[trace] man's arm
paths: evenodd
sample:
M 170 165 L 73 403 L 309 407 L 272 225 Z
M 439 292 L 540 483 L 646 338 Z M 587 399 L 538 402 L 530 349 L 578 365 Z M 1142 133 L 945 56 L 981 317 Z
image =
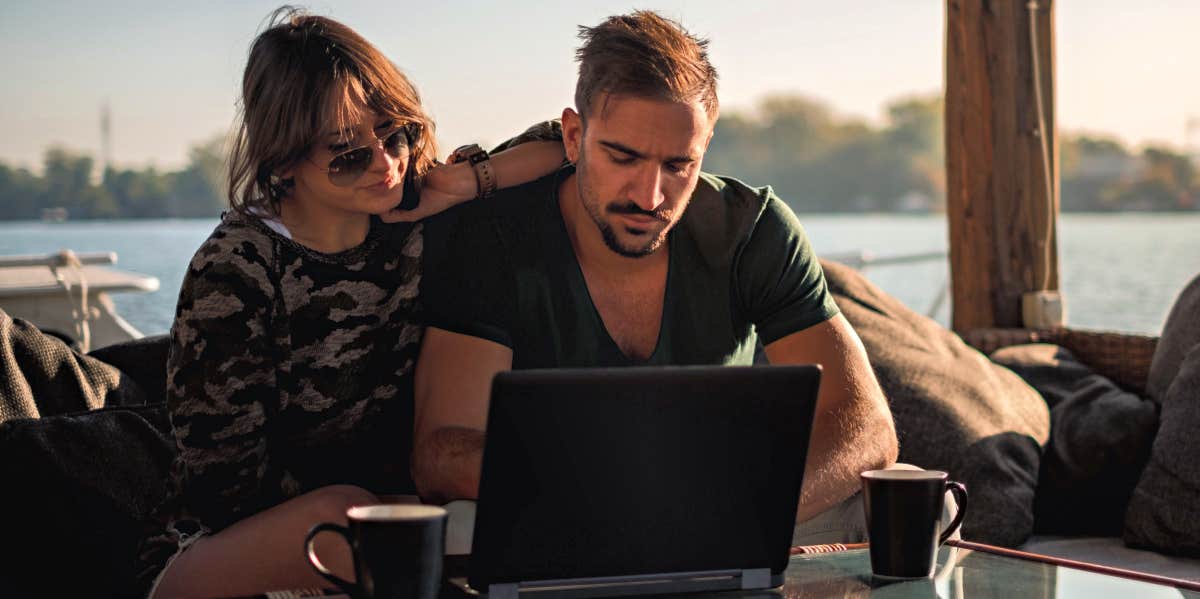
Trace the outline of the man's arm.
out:
M 843 315 L 837 314 L 828 320 L 781 338 L 764 347 L 771 364 L 821 364 L 823 370 L 813 429 L 809 446 L 797 521 L 807 520 L 850 496 L 860 488 L 859 474 L 866 470 L 885 468 L 896 462 L 898 450 L 896 433 L 890 410 L 869 363 L 866 352 L 859 338 Z
M 481 471 L 484 435 L 492 381 L 496 373 L 512 369 L 512 350 L 504 345 L 479 338 L 430 327 L 426 332 L 415 373 L 414 446 L 412 457 L 412 474 L 419 494 L 426 502 L 443 503 L 458 499 L 477 499 Z

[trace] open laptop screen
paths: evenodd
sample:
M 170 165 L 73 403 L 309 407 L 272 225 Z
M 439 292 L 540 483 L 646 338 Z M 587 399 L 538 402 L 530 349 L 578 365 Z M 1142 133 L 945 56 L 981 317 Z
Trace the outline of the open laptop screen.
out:
M 519 371 L 502 373 L 494 380 L 470 570 L 470 586 L 482 590 L 495 583 L 767 568 L 778 575 L 786 566 L 820 376 L 816 366 L 758 366 L 754 367 L 689 367 Z

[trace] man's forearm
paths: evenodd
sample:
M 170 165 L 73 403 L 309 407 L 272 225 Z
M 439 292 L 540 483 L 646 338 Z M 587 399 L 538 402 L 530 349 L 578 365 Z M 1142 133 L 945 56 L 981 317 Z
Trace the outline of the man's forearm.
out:
M 459 427 L 437 429 L 414 446 L 412 472 L 419 494 L 424 502 L 441 504 L 458 499 L 477 499 L 485 435 L 483 431 Z
M 892 415 L 881 399 L 848 404 L 844 409 L 816 414 L 813 431 L 842 431 L 839 435 L 813 435 L 807 457 L 800 504 L 797 513 L 797 521 L 805 521 L 828 509 L 852 495 L 861 488 L 859 474 L 866 470 L 886 468 L 896 462 L 898 448 Z

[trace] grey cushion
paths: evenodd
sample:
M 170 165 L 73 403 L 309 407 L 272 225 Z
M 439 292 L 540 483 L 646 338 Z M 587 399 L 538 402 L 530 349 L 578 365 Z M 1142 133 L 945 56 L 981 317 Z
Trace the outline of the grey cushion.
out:
M 1196 277 L 1183 290 L 1170 311 L 1152 361 L 1147 386 L 1151 398 L 1161 402 L 1160 427 L 1154 441 L 1150 459 L 1134 491 L 1125 520 L 1124 538 L 1131 546 L 1149 548 L 1172 554 L 1200 556 L 1200 433 L 1200 351 L 1200 277 Z
M 1200 343 L 1200 276 L 1197 276 L 1184 288 L 1176 299 L 1165 323 L 1152 360 L 1147 382 L 1147 392 L 1152 399 L 1161 403 L 1180 369 L 1185 355 L 1196 343 Z
M 1149 462 L 1136 487 L 1126 515 L 1124 538 L 1133 547 L 1149 548 L 1175 555 L 1200 556 L 1200 433 L 1200 343 L 1196 343 L 1185 356 L 1173 381 L 1164 396 L 1159 430 L 1155 438 Z
M 1123 390 L 1110 380 L 1093 372 L 1065 349 L 1049 344 L 1031 344 L 1004 348 L 992 354 L 993 361 L 1007 366 L 1037 389 L 1051 408 L 1051 435 L 1042 458 L 1035 507 L 1035 531 L 1040 534 L 1070 534 L 1104 536 L 1120 536 L 1130 496 L 1148 458 L 1158 424 L 1158 411 L 1155 403 Z
M 969 495 L 963 538 L 1005 546 L 1017 546 L 1033 532 L 1033 506 L 1041 451 L 1049 433 L 1049 412 L 1041 397 L 1016 375 L 965 344 L 957 335 L 911 310 L 847 266 L 827 261 L 821 263 L 837 304 L 862 339 L 894 415 L 900 443 L 900 461 L 929 469 L 945 470 L 968 487 Z

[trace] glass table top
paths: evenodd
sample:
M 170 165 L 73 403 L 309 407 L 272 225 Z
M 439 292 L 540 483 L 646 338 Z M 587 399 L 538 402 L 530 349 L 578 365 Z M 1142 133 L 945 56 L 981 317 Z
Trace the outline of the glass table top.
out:
M 939 551 L 934 578 L 895 582 L 872 577 L 868 550 L 864 549 L 822 554 L 799 555 L 793 557 L 787 570 L 785 586 L 779 592 L 786 597 L 900 598 L 959 599 L 1024 597 L 1038 599 L 1074 599 L 1112 597 L 1137 597 L 1141 599 L 1200 599 L 1200 592 L 1055 565 L 948 546 L 943 546 Z

